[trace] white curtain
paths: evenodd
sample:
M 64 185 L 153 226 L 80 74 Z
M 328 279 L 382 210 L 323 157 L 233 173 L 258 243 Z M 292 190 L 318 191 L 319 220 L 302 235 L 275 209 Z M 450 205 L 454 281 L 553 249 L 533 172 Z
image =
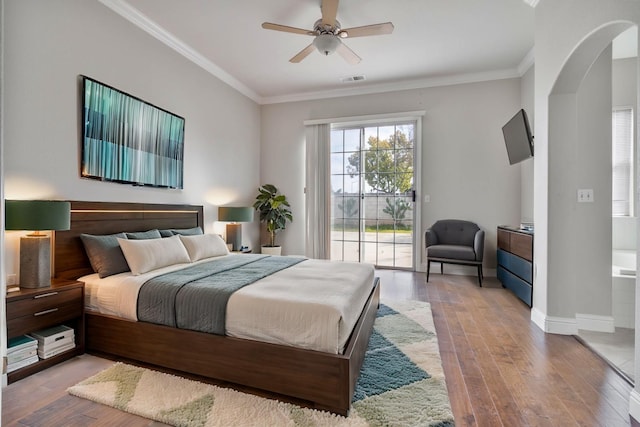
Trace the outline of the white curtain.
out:
M 330 259 L 330 213 L 331 193 L 329 176 L 330 172 L 330 124 L 306 125 L 306 211 L 305 222 L 306 226 L 305 255 L 310 258 L 323 259 Z

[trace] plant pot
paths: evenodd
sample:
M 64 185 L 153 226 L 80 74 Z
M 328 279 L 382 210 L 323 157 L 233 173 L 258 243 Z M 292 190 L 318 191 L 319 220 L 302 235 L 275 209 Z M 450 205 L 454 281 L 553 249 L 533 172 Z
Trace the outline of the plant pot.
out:
M 261 248 L 261 252 L 262 254 L 273 255 L 281 255 L 281 246 L 262 246 Z

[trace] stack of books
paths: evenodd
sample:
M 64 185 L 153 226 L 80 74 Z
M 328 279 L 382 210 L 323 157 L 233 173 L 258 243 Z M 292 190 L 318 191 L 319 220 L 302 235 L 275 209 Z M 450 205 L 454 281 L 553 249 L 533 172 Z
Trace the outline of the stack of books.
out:
M 7 359 L 7 373 L 9 373 L 26 366 L 33 364 L 39 360 L 37 352 L 38 344 L 37 340 L 27 335 L 20 335 L 22 336 L 15 337 L 8 340 Z
M 74 348 L 75 346 L 75 340 L 74 329 L 63 325 L 59 325 L 53 327 L 37 331 L 30 334 L 31 336 L 37 340 L 37 355 L 42 359 L 46 359 Z

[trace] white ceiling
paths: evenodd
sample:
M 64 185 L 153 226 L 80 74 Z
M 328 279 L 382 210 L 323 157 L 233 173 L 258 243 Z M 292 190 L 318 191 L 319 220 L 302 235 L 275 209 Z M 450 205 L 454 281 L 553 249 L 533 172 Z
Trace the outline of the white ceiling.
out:
M 319 0 L 99 0 L 106 5 L 260 104 L 431 86 L 520 76 L 533 63 L 534 25 L 534 9 L 521 0 L 341 0 L 336 17 L 344 28 L 390 21 L 396 26 L 393 34 L 349 39 L 343 41 L 363 59 L 359 65 L 349 65 L 337 54 L 326 57 L 315 51 L 299 64 L 290 63 L 289 59 L 313 41 L 313 37 L 261 29 L 261 23 L 267 21 L 310 30 L 321 15 Z M 342 78 L 364 74 L 365 81 L 342 83 Z

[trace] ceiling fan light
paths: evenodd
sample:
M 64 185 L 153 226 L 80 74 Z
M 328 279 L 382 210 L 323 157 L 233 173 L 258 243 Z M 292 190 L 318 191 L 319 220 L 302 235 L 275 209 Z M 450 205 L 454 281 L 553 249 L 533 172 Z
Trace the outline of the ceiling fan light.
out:
M 324 55 L 329 55 L 333 53 L 337 48 L 341 42 L 339 38 L 332 34 L 320 34 L 314 39 L 313 44 L 320 53 Z

